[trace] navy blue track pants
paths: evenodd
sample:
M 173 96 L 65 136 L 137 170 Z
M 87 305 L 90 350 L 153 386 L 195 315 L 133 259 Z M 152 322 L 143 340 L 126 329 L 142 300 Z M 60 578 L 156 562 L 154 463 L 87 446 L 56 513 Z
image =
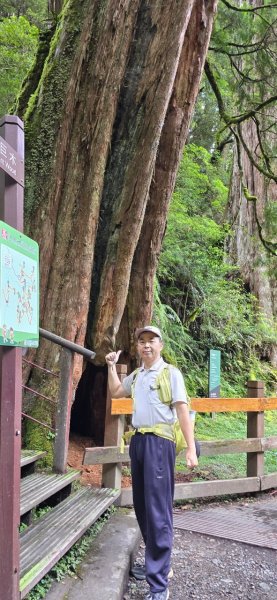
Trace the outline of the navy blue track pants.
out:
M 146 547 L 145 554 L 146 578 L 152 592 L 160 592 L 167 589 L 173 537 L 173 517 L 172 510 L 173 506 L 174 484 L 175 444 L 169 440 L 150 433 L 146 434 L 137 433 L 131 437 L 130 450 L 134 508 L 139 525 Z

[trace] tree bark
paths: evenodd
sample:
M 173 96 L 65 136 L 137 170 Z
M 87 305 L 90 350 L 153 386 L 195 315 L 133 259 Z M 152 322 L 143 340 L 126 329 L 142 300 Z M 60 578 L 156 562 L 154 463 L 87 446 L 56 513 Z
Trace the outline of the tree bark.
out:
M 243 143 L 239 142 L 239 147 L 235 148 L 234 153 L 233 170 L 230 185 L 228 208 L 228 217 L 232 227 L 232 235 L 228 241 L 229 260 L 239 265 L 242 278 L 249 290 L 257 297 L 259 306 L 272 323 L 276 318 L 277 312 L 277 281 L 273 274 L 277 267 L 276 258 L 267 253 L 259 237 L 257 218 L 265 233 L 266 232 L 265 219 L 266 208 L 269 201 L 277 201 L 277 191 L 276 184 L 265 177 L 250 159 L 245 147 L 247 147 L 257 163 L 263 164 L 263 157 L 260 141 L 267 149 L 275 147 L 274 133 L 270 133 L 270 127 L 262 127 L 259 140 L 256 124 L 252 118 L 241 125 L 241 137 Z M 277 366 L 277 344 L 270 344 L 267 354 L 273 366 Z M 262 85 L 256 90 L 260 95 L 261 103 L 265 100 L 268 92 L 267 85 Z M 245 185 L 249 193 L 257 198 L 256 211 L 253 201 L 248 201 L 242 189 Z M 267 124 L 266 108 L 258 114 L 260 123 Z M 263 80 L 262 66 L 257 62 L 256 69 L 256 74 Z M 259 0 L 251 0 L 250 4 L 254 7 L 264 4 Z M 271 164 L 276 170 L 276 158 Z M 266 150 L 269 154 L 274 155 L 274 151 Z M 249 98 L 253 93 L 249 87 Z M 272 121 L 272 111 L 277 109 L 271 108 L 270 112 Z
M 161 137 L 144 220 L 143 225 L 133 261 L 126 312 L 127 316 L 127 329 L 125 323 L 124 329 L 132 333 L 138 327 L 151 320 L 153 306 L 154 280 L 166 224 L 166 217 L 174 188 L 178 167 L 187 137 L 202 74 L 204 63 L 200 58 L 206 56 L 212 28 L 213 18 L 217 3 L 213 0 L 197 0 L 193 6 L 188 25 L 170 101 Z M 134 356 L 134 340 L 132 335 L 133 351 Z M 123 337 L 122 342 L 126 346 L 126 342 Z
M 188 24 L 193 5 L 193 1 L 183 2 L 153 3 L 142 2 L 138 14 L 135 35 L 136 42 L 132 46 L 124 84 L 119 102 L 118 118 L 114 130 L 109 161 L 106 171 L 102 202 L 101 223 L 98 231 L 97 248 L 97 258 L 95 263 L 92 302 L 95 307 L 92 317 L 92 338 L 97 354 L 97 360 L 102 362 L 107 350 L 113 347 L 126 304 L 133 258 L 143 223 L 158 146 Z M 97 282 L 97 273 L 102 274 Z
M 40 243 L 41 281 L 41 326 L 81 345 L 85 343 L 96 352 L 95 369 L 90 367 L 90 378 L 80 384 L 81 396 L 87 402 L 88 388 L 95 403 L 96 382 L 101 378 L 105 353 L 123 340 L 126 359 L 129 354 L 129 344 L 135 325 L 151 319 L 153 282 L 162 238 L 164 233 L 168 205 L 195 101 L 216 6 L 216 0 L 167 0 L 68 0 L 61 11 L 37 88 L 27 103 L 26 94 L 19 104 L 21 117 L 25 120 L 27 165 L 26 208 L 27 233 Z M 38 363 L 55 368 L 59 352 L 55 346 L 43 341 L 35 356 Z M 74 367 L 74 386 L 79 382 L 83 362 L 76 356 Z M 100 413 L 103 407 L 103 392 L 99 393 Z M 141 268 L 140 259 L 145 265 L 145 273 Z M 128 318 L 123 318 L 125 307 Z
M 228 205 L 228 218 L 232 228 L 232 234 L 229 238 L 227 248 L 230 262 L 239 265 L 242 278 L 250 292 L 257 297 L 259 306 L 267 317 L 272 321 L 277 317 L 277 287 L 276 278 L 272 275 L 274 262 L 276 267 L 276 257 L 268 256 L 259 238 L 253 203 L 248 201 L 243 193 L 241 175 L 237 160 L 235 150 Z M 264 218 L 266 206 L 269 199 L 277 201 L 276 185 L 269 185 L 262 174 L 253 166 L 243 148 L 240 148 L 243 174 L 249 192 L 257 197 L 257 210 L 260 223 L 264 224 Z M 249 123 L 243 129 L 243 136 L 250 148 L 258 148 L 258 143 L 253 125 Z M 277 345 L 273 344 L 269 346 L 268 356 L 273 366 L 277 366 Z

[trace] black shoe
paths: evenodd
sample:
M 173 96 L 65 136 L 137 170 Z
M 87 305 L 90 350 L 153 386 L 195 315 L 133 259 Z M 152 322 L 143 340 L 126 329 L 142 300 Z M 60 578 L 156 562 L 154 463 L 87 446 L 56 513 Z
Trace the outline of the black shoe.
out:
M 136 564 L 132 566 L 130 570 L 130 575 L 136 579 L 139 580 L 145 580 L 146 578 L 146 571 L 145 564 L 139 565 L 141 564 Z
M 145 580 L 146 578 L 146 571 L 145 564 L 136 564 L 132 566 L 130 570 L 130 575 L 136 579 L 139 580 Z M 173 569 L 171 568 L 168 574 L 168 579 L 171 579 L 173 576 Z

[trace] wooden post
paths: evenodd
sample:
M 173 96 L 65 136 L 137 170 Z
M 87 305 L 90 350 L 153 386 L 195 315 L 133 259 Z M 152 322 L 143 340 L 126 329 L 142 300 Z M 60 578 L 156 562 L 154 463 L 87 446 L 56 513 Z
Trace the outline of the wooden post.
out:
M 247 412 L 247 438 L 264 437 L 264 412 Z M 247 477 L 261 476 L 264 475 L 264 452 L 258 452 L 256 453 L 247 453 Z M 257 398 L 264 397 L 264 383 L 261 381 L 248 381 L 247 386 L 247 397 Z
M 120 446 L 124 429 L 125 415 L 111 415 L 111 396 L 108 389 L 107 390 L 106 414 L 105 425 L 104 446 Z M 121 489 L 121 475 L 122 467 L 121 463 L 116 463 L 114 464 L 107 464 L 103 465 L 102 478 L 102 487 Z M 117 372 L 121 382 L 127 373 L 127 365 L 117 364 Z
M 54 450 L 53 471 L 59 473 L 65 473 L 67 469 L 68 448 L 69 442 L 70 423 L 72 400 L 72 388 L 73 366 L 73 352 L 67 349 L 62 347 L 60 355 L 60 386 L 58 406 L 56 417 L 56 434 L 54 446 Z
M 21 433 L 22 391 L 22 349 L 18 347 L 14 348 L 0 346 L 0 533 L 1 537 L 0 550 L 0 566 L 1 598 L 8 600 L 19 600 L 19 533 L 18 529 L 20 521 L 20 467 Z M 0 149 L 0 219 L 21 232 L 23 228 L 23 205 L 24 191 L 21 183 L 5 172 L 5 168 L 10 160 L 14 165 L 15 157 L 12 152 L 5 150 L 5 144 L 1 140 Z M 22 122 L 17 116 L 5 116 L 0 121 L 0 135 L 15 151 L 21 163 L 21 169 L 24 159 L 24 127 Z

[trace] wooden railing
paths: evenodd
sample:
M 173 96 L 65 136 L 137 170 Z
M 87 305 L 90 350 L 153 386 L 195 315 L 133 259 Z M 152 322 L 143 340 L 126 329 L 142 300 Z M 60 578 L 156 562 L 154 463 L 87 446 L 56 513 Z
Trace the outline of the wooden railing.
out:
M 175 500 L 256 492 L 277 486 L 277 472 L 268 475 L 264 474 L 264 452 L 270 450 L 277 449 L 277 436 L 264 438 L 264 411 L 277 409 L 277 398 L 264 398 L 264 382 L 250 381 L 247 385 L 247 398 L 223 398 L 219 399 L 203 398 L 191 398 L 191 408 L 201 413 L 236 412 L 247 412 L 247 438 L 243 440 L 238 439 L 200 442 L 201 456 L 215 456 L 221 454 L 247 453 L 246 477 L 222 480 L 202 481 L 187 483 L 175 483 Z M 129 398 L 111 399 L 108 393 L 107 404 L 105 438 L 105 447 L 87 448 L 84 455 L 84 464 L 103 464 L 102 485 L 121 489 L 120 506 L 132 505 L 132 488 L 121 488 L 121 475 L 122 463 L 128 463 L 130 459 L 128 445 L 121 453 L 120 444 L 124 428 L 125 415 L 132 413 L 132 402 Z M 122 365 L 117 365 L 120 380 L 126 375 L 126 367 Z

